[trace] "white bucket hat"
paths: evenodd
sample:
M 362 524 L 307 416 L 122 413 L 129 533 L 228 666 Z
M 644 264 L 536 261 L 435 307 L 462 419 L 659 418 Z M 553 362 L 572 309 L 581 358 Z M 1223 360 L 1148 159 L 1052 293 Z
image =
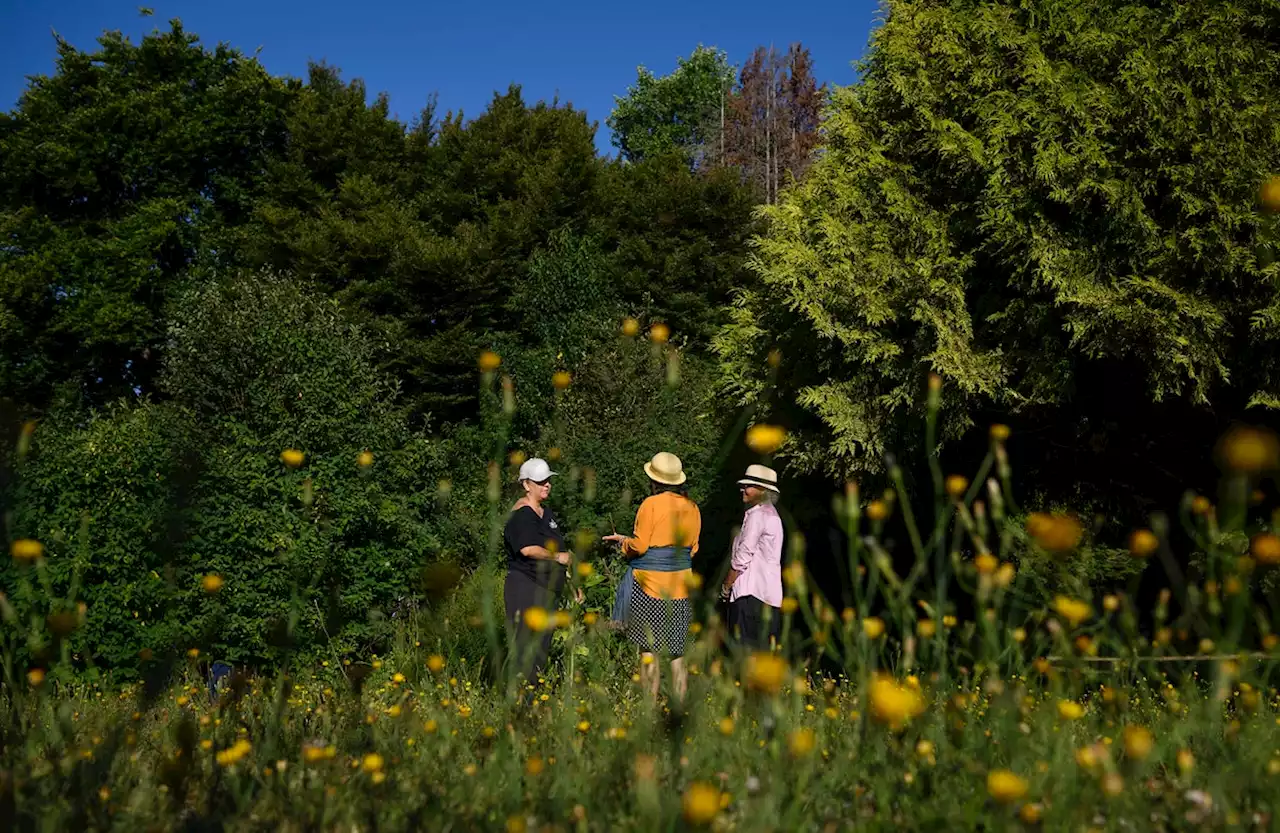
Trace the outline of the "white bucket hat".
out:
M 753 485 L 780 494 L 780 490 L 778 486 L 776 472 L 772 469 L 763 465 L 753 464 L 747 468 L 745 476 L 738 481 L 738 485 Z
M 551 470 L 547 462 L 540 458 L 531 458 L 524 462 L 519 469 L 518 477 L 518 481 L 523 481 L 528 480 L 536 482 L 542 482 L 557 474 L 557 473 Z

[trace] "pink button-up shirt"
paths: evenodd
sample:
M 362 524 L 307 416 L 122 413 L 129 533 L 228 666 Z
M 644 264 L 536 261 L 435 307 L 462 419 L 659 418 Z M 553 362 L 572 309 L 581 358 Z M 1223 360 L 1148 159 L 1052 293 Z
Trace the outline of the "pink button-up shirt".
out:
M 773 607 L 781 607 L 783 596 L 781 563 L 783 540 L 783 526 L 776 508 L 768 504 L 757 504 L 746 511 L 740 533 L 734 540 L 732 548 L 731 567 L 740 573 L 730 591 L 730 602 L 745 596 L 752 596 Z

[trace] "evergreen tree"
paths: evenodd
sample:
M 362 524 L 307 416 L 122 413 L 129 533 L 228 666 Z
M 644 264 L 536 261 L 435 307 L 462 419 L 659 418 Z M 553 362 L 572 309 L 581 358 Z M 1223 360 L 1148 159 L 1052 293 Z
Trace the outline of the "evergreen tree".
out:
M 284 120 L 291 96 L 287 85 L 265 73 L 258 63 L 225 46 L 207 50 L 175 20 L 168 32 L 155 32 L 134 46 L 116 31 L 102 36 L 98 51 L 84 53 L 59 39 L 56 74 L 34 78 L 13 112 L 0 115 L 0 285 L 0 386 L 26 414 L 46 410 L 56 387 L 66 383 L 90 402 L 102 403 L 122 394 L 150 390 L 163 330 L 159 312 L 175 284 L 214 244 L 221 230 L 246 220 L 260 191 L 262 170 L 285 141 Z
M 1272 225 L 1257 208 L 1258 186 L 1280 163 L 1280 139 L 1272 116 L 1280 102 L 1277 5 L 1273 0 L 1168 5 L 1055 2 L 1035 4 L 893 0 L 855 85 L 837 90 L 824 124 L 825 149 L 804 181 L 767 212 L 768 229 L 755 262 L 762 284 L 745 292 L 718 344 L 733 387 L 748 400 L 760 392 L 766 350 L 782 347 L 782 400 L 798 402 L 800 438 L 789 448 L 797 464 L 842 476 L 879 470 L 884 452 L 907 449 L 917 435 L 929 373 L 944 379 L 945 437 L 954 440 L 979 417 L 1021 420 L 1037 429 L 1032 463 L 1089 485 L 1116 479 L 1140 495 L 1162 466 L 1185 489 L 1184 451 L 1247 407 L 1279 405 L 1277 266 L 1262 254 Z

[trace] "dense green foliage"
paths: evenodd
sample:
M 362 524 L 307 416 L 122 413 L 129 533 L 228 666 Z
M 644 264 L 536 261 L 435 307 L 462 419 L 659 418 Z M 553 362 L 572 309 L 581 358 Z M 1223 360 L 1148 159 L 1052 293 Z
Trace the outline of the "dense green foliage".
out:
M 386 639 L 390 613 L 413 592 L 420 564 L 438 548 L 418 496 L 445 471 L 439 450 L 409 432 L 391 383 L 374 365 L 373 344 L 345 320 L 333 303 L 308 296 L 287 279 L 247 275 L 183 292 L 173 301 L 183 314 L 170 325 L 160 386 L 166 400 L 113 407 L 84 419 L 73 413 L 58 413 L 35 433 L 32 458 L 18 470 L 13 533 L 47 542 L 49 573 L 56 596 L 86 601 L 90 624 L 76 635 L 75 654 L 81 662 L 128 669 L 142 652 L 158 653 L 176 646 L 200 646 L 220 659 L 266 660 L 287 643 L 306 650 L 377 645 Z M 203 593 L 200 579 L 215 574 L 238 589 L 224 597 Z M 306 454 L 304 466 L 292 473 L 279 458 L 286 447 Z M 356 455 L 371 450 L 378 465 L 359 467 Z
M 923 381 L 930 372 L 944 377 L 950 411 L 943 438 L 954 441 L 982 415 L 1000 414 L 1041 437 L 1033 461 L 1037 484 L 1048 463 L 1067 469 L 1066 484 L 1145 495 L 1151 490 L 1129 478 L 1167 464 L 1187 475 L 1176 459 L 1187 444 L 1207 446 L 1218 429 L 1249 406 L 1276 405 L 1276 266 L 1267 255 L 1270 222 L 1258 211 L 1258 186 L 1280 165 L 1275 2 L 1177 4 L 898 2 L 890 3 L 857 85 L 836 90 L 824 123 L 826 147 L 804 182 L 766 212 L 769 226 L 754 263 L 763 285 L 746 290 L 719 345 L 736 393 L 750 399 L 759 388 L 763 353 L 782 348 L 784 402 L 800 405 L 799 435 L 788 451 L 795 464 L 841 475 L 880 471 L 884 453 L 916 447 Z

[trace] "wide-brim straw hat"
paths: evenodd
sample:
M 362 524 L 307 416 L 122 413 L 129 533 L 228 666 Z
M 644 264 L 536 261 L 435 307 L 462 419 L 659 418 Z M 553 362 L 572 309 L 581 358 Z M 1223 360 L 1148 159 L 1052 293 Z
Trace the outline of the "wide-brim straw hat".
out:
M 776 472 L 772 469 L 763 465 L 753 464 L 748 467 L 745 476 L 738 481 L 738 485 L 754 485 L 776 493 L 781 493 L 778 485 Z
M 662 484 L 677 486 L 683 484 L 687 479 L 683 469 L 681 460 L 675 455 L 667 452 L 659 452 L 647 463 L 643 467 L 647 476 L 654 481 Z

